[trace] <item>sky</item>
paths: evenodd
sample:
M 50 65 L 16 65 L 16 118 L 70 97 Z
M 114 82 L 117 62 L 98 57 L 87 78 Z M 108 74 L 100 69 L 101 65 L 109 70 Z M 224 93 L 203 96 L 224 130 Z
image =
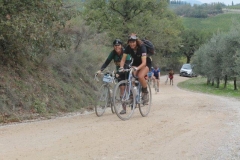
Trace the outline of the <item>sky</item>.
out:
M 240 3 L 240 0 L 201 0 L 197 0 L 203 3 L 208 3 L 217 2 L 221 2 L 225 4 L 226 5 L 232 5 L 232 1 L 233 1 L 234 4 L 236 4 Z

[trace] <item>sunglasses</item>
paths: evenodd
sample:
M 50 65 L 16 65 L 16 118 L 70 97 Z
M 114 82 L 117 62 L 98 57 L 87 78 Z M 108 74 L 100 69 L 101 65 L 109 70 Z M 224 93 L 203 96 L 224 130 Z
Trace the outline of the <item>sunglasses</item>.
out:
M 113 46 L 120 46 L 120 44 L 116 44 Z
M 131 37 L 130 35 L 128 39 L 131 40 L 137 40 L 137 36 L 133 35 L 131 35 Z

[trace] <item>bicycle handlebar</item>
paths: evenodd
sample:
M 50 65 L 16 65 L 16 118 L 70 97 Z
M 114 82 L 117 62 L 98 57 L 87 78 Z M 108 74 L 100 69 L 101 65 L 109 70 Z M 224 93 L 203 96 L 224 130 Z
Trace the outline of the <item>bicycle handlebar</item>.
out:
M 101 75 L 110 74 L 111 77 L 115 77 L 116 74 L 114 70 L 112 71 L 114 72 L 110 73 L 108 71 L 104 73 L 102 71 L 101 73 L 95 73 L 94 78 L 94 80 L 99 81 L 98 76 L 100 74 Z

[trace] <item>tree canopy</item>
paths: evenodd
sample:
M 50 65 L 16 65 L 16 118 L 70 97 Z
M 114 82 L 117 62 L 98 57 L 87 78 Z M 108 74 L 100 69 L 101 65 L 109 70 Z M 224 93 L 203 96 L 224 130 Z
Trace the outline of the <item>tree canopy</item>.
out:
M 193 59 L 193 63 L 196 64 L 196 72 L 211 79 L 222 79 L 226 77 L 233 78 L 235 78 L 235 82 L 236 81 L 236 77 L 239 77 L 240 65 L 240 54 L 239 50 L 240 46 L 240 32 L 239 27 L 240 25 L 236 23 L 229 32 L 225 33 L 221 33 L 221 32 L 214 35 L 207 43 L 200 47 L 198 51 L 195 54 Z M 236 85 L 235 88 L 236 90 Z
M 180 51 L 181 54 L 186 56 L 187 60 L 188 61 L 185 63 L 190 63 L 191 58 L 194 54 L 196 50 L 197 51 L 202 44 L 204 44 L 207 38 L 207 34 L 206 34 L 203 32 L 198 31 L 194 29 L 185 29 L 181 34 L 182 41 Z
M 178 36 L 183 28 L 182 24 L 179 18 L 172 12 L 168 9 L 168 5 L 167 1 L 145 0 L 120 0 L 90 0 L 86 2 L 84 13 L 84 16 L 87 23 L 89 25 L 96 28 L 100 32 L 107 32 L 111 38 L 120 38 L 126 40 L 127 36 L 131 33 L 136 33 L 141 38 L 145 38 L 149 39 L 153 42 L 155 46 L 157 51 L 163 53 L 167 53 L 172 52 L 177 50 L 180 39 Z

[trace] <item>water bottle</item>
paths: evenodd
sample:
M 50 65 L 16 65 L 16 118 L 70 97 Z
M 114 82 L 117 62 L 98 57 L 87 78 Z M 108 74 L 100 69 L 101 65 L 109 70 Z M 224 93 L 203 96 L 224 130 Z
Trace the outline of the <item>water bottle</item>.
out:
M 112 97 L 112 89 L 110 89 L 110 97 Z
M 137 96 L 138 92 L 137 87 L 135 85 L 133 88 L 133 95 L 136 96 Z
M 138 86 L 139 85 L 139 81 L 136 80 L 135 82 L 135 86 Z

